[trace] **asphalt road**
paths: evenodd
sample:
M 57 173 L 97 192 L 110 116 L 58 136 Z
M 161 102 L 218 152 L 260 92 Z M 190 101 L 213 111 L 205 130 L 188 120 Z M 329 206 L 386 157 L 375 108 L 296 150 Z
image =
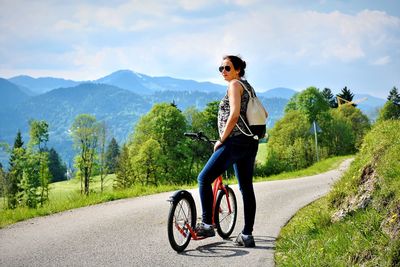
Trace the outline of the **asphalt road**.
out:
M 337 179 L 350 164 L 350 160 L 346 160 L 338 169 L 310 177 L 288 180 L 256 183 L 257 213 L 254 234 L 257 248 L 242 248 L 234 247 L 231 241 L 224 240 L 217 236 L 200 241 L 192 241 L 184 252 L 179 254 L 170 248 L 167 236 L 167 220 L 170 203 L 166 201 L 172 192 L 137 198 L 121 200 L 73 210 L 22 222 L 0 230 L 0 266 L 274 266 L 273 258 L 275 242 L 281 228 L 300 208 L 327 193 L 333 181 Z M 238 199 L 238 219 L 232 240 L 241 229 L 243 225 L 242 201 L 237 186 L 233 186 Z M 200 209 L 197 190 L 193 190 L 199 216 Z

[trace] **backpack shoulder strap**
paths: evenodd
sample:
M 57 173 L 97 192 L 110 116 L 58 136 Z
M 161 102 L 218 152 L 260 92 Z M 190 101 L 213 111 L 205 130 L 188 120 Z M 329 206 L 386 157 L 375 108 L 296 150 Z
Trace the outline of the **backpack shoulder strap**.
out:
M 251 89 L 248 89 L 246 85 L 240 80 L 238 80 L 242 86 L 247 92 L 251 98 L 254 98 L 255 97 L 254 94 L 253 94 Z

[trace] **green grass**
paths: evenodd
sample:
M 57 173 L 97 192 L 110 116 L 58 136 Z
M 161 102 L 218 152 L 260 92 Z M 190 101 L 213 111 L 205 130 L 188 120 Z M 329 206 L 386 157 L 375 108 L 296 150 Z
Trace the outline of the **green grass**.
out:
M 42 207 L 35 209 L 20 207 L 14 210 L 1 209 L 3 205 L 0 202 L 0 228 L 4 227 L 10 224 L 20 221 L 35 217 L 47 215 L 67 210 L 114 200 L 171 191 L 187 188 L 196 188 L 197 184 L 188 185 L 184 186 L 180 185 L 140 186 L 142 185 L 136 185 L 132 188 L 123 190 L 113 190 L 112 183 L 115 176 L 113 174 L 107 176 L 105 180 L 103 193 L 100 192 L 100 178 L 97 176 L 92 179 L 90 186 L 91 193 L 88 197 L 80 195 L 80 180 L 76 179 L 50 184 L 49 202 Z M 256 182 L 291 178 L 312 175 L 327 171 L 335 168 L 345 159 L 350 156 L 345 157 L 337 157 L 324 160 L 306 169 L 294 172 L 280 174 L 268 177 L 255 177 Z M 225 181 L 228 184 L 235 184 L 238 182 L 234 177 Z
M 260 143 L 259 145 L 258 152 L 256 158 L 256 162 L 260 164 L 265 164 L 267 157 L 267 143 Z
M 362 148 L 346 173 L 334 186 L 332 191 L 325 197 L 300 210 L 282 230 L 276 244 L 276 250 L 275 259 L 277 266 L 400 266 L 400 242 L 399 238 L 400 222 L 400 126 L 400 120 L 377 125 L 366 137 Z M 361 193 L 360 187 L 368 176 L 362 175 L 363 171 L 370 166 L 376 171 L 377 178 L 371 200 L 365 208 L 359 208 L 349 213 L 343 220 L 333 221 L 331 216 L 340 208 L 349 204 L 349 198 Z

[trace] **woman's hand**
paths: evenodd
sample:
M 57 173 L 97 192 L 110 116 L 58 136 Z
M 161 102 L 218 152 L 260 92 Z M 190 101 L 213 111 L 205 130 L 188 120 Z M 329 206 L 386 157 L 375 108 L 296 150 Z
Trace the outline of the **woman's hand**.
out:
M 214 153 L 223 143 L 219 140 L 215 142 L 217 143 L 214 144 Z

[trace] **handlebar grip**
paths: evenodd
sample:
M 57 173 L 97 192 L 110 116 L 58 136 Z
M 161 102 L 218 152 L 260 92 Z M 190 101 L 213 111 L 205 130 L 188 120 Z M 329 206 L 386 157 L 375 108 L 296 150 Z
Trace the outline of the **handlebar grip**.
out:
M 184 136 L 191 137 L 198 137 L 198 134 L 196 133 L 190 133 L 186 132 L 185 131 Z

